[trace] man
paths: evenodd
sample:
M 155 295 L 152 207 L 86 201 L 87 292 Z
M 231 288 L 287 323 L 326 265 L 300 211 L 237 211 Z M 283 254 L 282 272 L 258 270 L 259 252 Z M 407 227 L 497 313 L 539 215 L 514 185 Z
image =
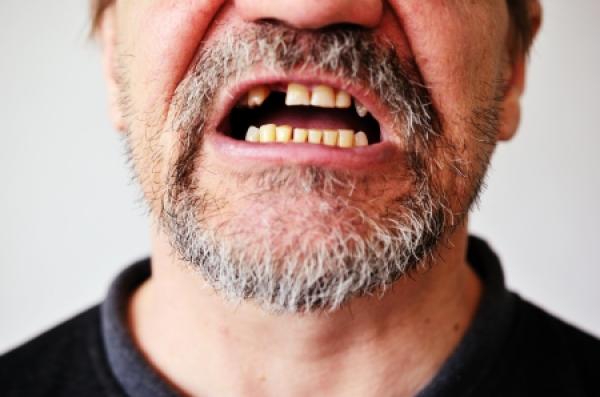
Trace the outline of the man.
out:
M 468 210 L 477 198 L 495 144 L 510 139 L 518 127 L 527 51 L 541 21 L 538 0 L 441 1 L 431 0 L 365 0 L 275 1 L 235 0 L 145 1 L 107 0 L 94 3 L 95 27 L 102 44 L 115 126 L 125 135 L 131 162 L 153 218 L 151 259 L 131 266 L 116 279 L 103 303 L 0 358 L 1 395 L 109 396 L 600 396 L 594 376 L 600 366 L 600 343 L 545 313 L 505 289 L 499 262 L 486 243 L 467 235 Z

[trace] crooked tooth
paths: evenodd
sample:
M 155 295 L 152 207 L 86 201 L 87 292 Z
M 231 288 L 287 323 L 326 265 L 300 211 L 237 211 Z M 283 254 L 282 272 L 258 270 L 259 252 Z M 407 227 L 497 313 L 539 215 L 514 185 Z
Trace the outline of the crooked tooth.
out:
M 337 145 L 338 137 L 338 130 L 329 129 L 325 129 L 324 131 L 323 129 L 323 144 L 327 146 L 335 146 Z
M 366 116 L 368 113 L 368 111 L 366 107 L 359 102 L 360 101 L 355 100 L 355 108 L 357 113 L 361 118 L 366 117 Z
M 260 131 L 257 127 L 253 126 L 250 126 L 247 131 L 246 135 L 245 140 L 249 142 L 259 142 L 260 140 Z
M 368 146 L 368 138 L 366 134 L 362 131 L 360 131 L 356 133 L 354 137 L 355 145 L 357 147 L 361 147 Z
M 292 137 L 292 128 L 293 127 L 285 125 L 287 126 L 277 126 L 276 129 L 276 142 L 286 143 L 290 141 Z
M 248 93 L 247 103 L 250 108 L 261 106 L 270 94 L 270 89 L 265 86 L 258 86 L 251 89 Z
M 352 100 L 350 94 L 344 91 L 338 91 L 336 95 L 335 104 L 336 108 L 350 108 L 352 104 Z
M 275 124 L 268 124 L 260 127 L 260 142 L 263 143 L 270 143 L 275 142 L 276 138 L 276 128 Z
M 335 92 L 333 88 L 325 85 L 318 85 L 313 88 L 312 93 L 310 104 L 315 107 L 330 108 L 336 108 L 336 97 Z
M 314 144 L 320 144 L 323 135 L 323 131 L 319 129 L 308 129 L 308 142 Z
M 345 129 L 340 129 L 339 132 L 338 140 L 337 145 L 342 148 L 352 148 L 354 145 L 354 132 L 353 130 Z
M 290 83 L 288 86 L 285 103 L 288 106 L 306 106 L 310 105 L 310 95 L 308 87 L 300 84 L 294 83 Z
M 307 142 L 308 136 L 308 130 L 303 128 L 295 128 L 293 131 L 293 142 L 298 143 L 303 143 Z

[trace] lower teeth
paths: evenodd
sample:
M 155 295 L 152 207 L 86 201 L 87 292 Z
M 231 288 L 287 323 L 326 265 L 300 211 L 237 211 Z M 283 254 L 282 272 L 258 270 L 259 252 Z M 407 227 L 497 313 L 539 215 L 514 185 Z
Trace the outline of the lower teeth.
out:
M 261 143 L 303 143 L 320 144 L 328 146 L 343 148 L 363 147 L 369 145 L 367 134 L 363 131 L 355 132 L 349 129 L 315 129 L 295 128 L 286 125 L 282 126 L 277 126 L 274 124 L 266 124 L 259 128 L 252 126 L 248 128 L 245 138 L 246 142 Z

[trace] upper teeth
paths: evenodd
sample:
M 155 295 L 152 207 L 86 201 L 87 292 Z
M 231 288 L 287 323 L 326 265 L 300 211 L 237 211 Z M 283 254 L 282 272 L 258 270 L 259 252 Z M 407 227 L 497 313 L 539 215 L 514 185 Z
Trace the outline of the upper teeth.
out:
M 288 85 L 288 88 L 285 102 L 287 106 L 308 106 L 310 103 L 310 93 L 308 87 L 298 84 L 293 83 Z
M 313 88 L 310 104 L 313 106 L 327 108 L 336 108 L 336 95 L 334 89 L 328 86 L 320 85 Z M 290 91 L 288 86 L 288 97 Z
M 251 108 L 257 107 L 263 104 L 266 99 L 270 94 L 270 90 L 265 86 L 258 86 L 251 89 L 248 93 L 247 101 L 247 105 Z
M 366 107 L 359 102 L 355 100 L 355 108 L 358 115 L 363 118 L 368 114 L 368 111 Z
M 352 107 L 352 96 L 347 92 L 342 90 L 338 90 L 326 85 L 318 85 L 311 87 L 297 83 L 290 83 L 287 87 L 285 102 L 286 106 L 311 106 L 325 108 L 331 108 L 346 109 Z M 244 98 L 240 102 L 238 106 L 254 108 L 262 105 L 269 96 L 271 91 L 266 85 L 260 85 L 252 88 Z M 365 117 L 368 113 L 367 108 L 355 99 L 354 102 L 356 112 L 361 117 Z

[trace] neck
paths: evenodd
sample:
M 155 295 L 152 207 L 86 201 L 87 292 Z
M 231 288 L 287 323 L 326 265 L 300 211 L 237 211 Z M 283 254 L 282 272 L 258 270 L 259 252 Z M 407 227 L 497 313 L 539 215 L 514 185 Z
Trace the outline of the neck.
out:
M 481 289 L 480 282 L 466 262 L 467 230 L 463 226 L 450 237 L 449 244 L 442 244 L 430 269 L 400 280 L 381 297 L 357 298 L 340 311 L 328 314 L 278 315 L 267 314 L 249 302 L 234 306 L 226 302 L 199 279 L 198 275 L 176 262 L 164 237 L 156 232 L 153 240 L 152 277 L 136 291 L 130 305 L 130 322 L 136 342 L 148 359 L 165 378 L 187 395 L 303 396 L 307 395 L 350 396 L 372 395 L 377 390 L 396 396 L 411 396 L 428 383 L 457 345 L 471 321 L 478 303 Z

